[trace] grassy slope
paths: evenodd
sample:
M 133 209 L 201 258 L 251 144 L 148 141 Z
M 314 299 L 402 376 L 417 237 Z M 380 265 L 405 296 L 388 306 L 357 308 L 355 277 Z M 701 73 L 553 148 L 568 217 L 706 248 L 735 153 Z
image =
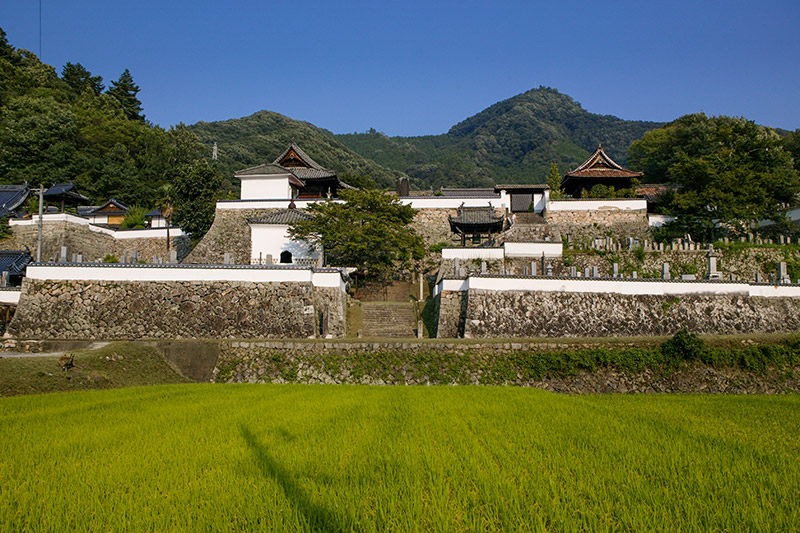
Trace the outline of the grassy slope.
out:
M 153 348 L 122 343 L 114 343 L 105 347 L 91 351 L 75 351 L 74 368 L 65 373 L 61 369 L 58 356 L 13 358 L 0 356 L 0 396 L 48 392 L 93 389 L 103 389 L 147 385 L 175 383 L 184 383 L 189 381 L 178 374 L 165 362 L 163 357 Z
M 561 530 L 582 528 L 592 530 L 796 530 L 800 525 L 796 499 L 800 486 L 800 442 L 799 397 L 649 396 L 562 396 L 529 389 L 470 387 L 375 387 L 178 385 L 0 399 L 0 530 L 234 530 L 238 531 L 309 530 Z

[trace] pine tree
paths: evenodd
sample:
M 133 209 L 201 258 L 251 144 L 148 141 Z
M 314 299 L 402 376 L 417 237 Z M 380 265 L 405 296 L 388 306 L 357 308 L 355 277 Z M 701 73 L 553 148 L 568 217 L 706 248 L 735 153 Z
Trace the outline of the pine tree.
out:
M 144 121 L 145 117 L 142 113 L 141 103 L 136 96 L 141 89 L 134 83 L 133 78 L 128 69 L 125 70 L 117 81 L 112 82 L 110 89 L 106 92 L 119 102 L 126 116 L 130 120 L 139 120 Z
M 62 68 L 61 78 L 77 92 L 82 92 L 87 88 L 93 91 L 95 95 L 99 95 L 104 89 L 101 76 L 92 76 L 90 72 L 79 63 L 73 64 L 69 62 Z

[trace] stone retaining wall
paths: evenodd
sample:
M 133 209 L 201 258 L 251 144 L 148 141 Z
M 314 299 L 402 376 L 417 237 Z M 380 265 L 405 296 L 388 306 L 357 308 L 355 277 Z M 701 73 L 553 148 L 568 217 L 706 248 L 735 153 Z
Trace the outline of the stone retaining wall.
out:
M 466 310 L 461 316 L 454 317 L 452 301 L 458 294 L 443 293 L 441 308 L 448 311 L 439 315 L 439 336 L 448 335 L 457 328 L 456 320 L 464 321 L 464 337 L 586 337 L 671 335 L 683 327 L 695 333 L 720 334 L 793 332 L 800 330 L 800 299 L 753 297 L 741 295 L 640 295 L 523 291 L 496 291 L 472 289 L 468 292 Z
M 247 218 L 263 216 L 279 209 L 217 209 L 212 226 L 206 234 L 184 260 L 184 264 L 223 264 L 225 253 L 229 253 L 233 264 L 250 264 L 251 258 L 251 237 L 250 228 L 247 222 Z
M 108 254 L 113 254 L 121 261 L 127 252 L 129 258 L 135 250 L 139 261 L 150 262 L 155 255 L 167 261 L 166 238 L 146 238 L 116 239 L 104 233 L 91 231 L 88 226 L 64 221 L 43 221 L 42 261 L 54 261 L 58 259 L 62 246 L 67 247 L 70 258 L 75 254 L 82 254 L 84 262 L 99 262 Z M 34 256 L 36 254 L 38 239 L 38 227 L 34 225 L 14 225 L 11 239 L 0 240 L 0 249 L 29 249 Z M 179 237 L 171 236 L 171 249 L 177 250 L 179 260 L 189 253 L 189 239 L 183 236 Z
M 240 338 L 304 338 L 316 336 L 323 328 L 331 335 L 345 336 L 345 294 L 334 288 L 314 288 L 310 282 L 262 283 L 227 281 L 59 281 L 27 279 L 23 281 L 20 303 L 8 330 L 13 336 L 23 338 L 81 339 Z M 324 328 L 320 320 L 327 322 Z
M 597 210 L 553 211 L 545 213 L 545 218 L 548 224 L 557 226 L 563 237 L 569 236 L 575 243 L 592 238 L 606 236 L 613 236 L 620 239 L 631 237 L 644 239 L 649 237 L 649 226 L 646 210 L 624 210 L 608 209 L 606 210 Z

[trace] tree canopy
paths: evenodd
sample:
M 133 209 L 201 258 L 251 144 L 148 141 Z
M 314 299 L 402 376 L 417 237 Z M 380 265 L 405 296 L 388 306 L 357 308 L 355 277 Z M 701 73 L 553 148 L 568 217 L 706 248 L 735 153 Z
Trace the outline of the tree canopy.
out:
M 293 239 L 305 241 L 315 246 L 321 246 L 324 251 L 327 263 L 332 265 L 355 267 L 372 279 L 385 282 L 398 267 L 408 267 L 412 260 L 422 260 L 425 252 L 422 240 L 409 225 L 417 211 L 407 205 L 401 204 L 396 198 L 377 190 L 340 190 L 340 196 L 345 202 L 325 201 L 311 204 L 307 209 L 315 218 L 308 220 L 301 220 L 290 224 L 289 233 Z
M 173 221 L 196 240 L 202 237 L 212 225 L 214 218 L 216 201 L 219 197 L 222 185 L 222 179 L 213 164 L 209 164 L 206 160 L 197 160 L 181 167 L 173 183 L 171 191 L 166 191 L 170 196 L 171 203 L 174 207 Z
M 647 133 L 631 145 L 628 161 L 630 167 L 644 172 L 647 180 L 653 182 L 671 182 L 678 185 L 678 189 L 665 198 L 667 212 L 680 216 L 686 230 L 707 231 L 722 222 L 733 228 L 745 228 L 749 223 L 766 219 L 782 221 L 781 209 L 794 201 L 800 187 L 800 182 L 791 154 L 784 150 L 780 136 L 773 130 L 760 126 L 743 118 L 709 117 L 703 114 L 686 115 L 664 127 Z
M 28 183 L 48 186 L 61 181 L 73 181 L 80 192 L 99 204 L 112 196 L 128 205 L 153 206 L 159 195 L 156 191 L 163 185 L 172 182 L 180 167 L 191 163 L 209 153 L 197 137 L 182 124 L 166 130 L 144 121 L 136 94 L 139 90 L 128 70 L 104 93 L 102 78 L 94 75 L 79 63 L 67 62 L 59 78 L 54 68 L 43 63 L 32 53 L 16 49 L 8 43 L 4 32 L 0 28 L 0 183 Z

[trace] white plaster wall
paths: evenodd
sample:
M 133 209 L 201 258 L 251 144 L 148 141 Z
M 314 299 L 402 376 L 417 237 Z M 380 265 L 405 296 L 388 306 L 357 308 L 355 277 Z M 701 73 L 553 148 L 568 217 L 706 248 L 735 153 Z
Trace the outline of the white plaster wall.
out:
M 489 259 L 504 259 L 504 252 L 503 248 L 476 248 L 455 247 L 451 248 L 442 248 L 442 259 Z
M 545 209 L 546 205 L 546 198 L 544 194 L 533 194 L 533 210 L 537 213 L 541 213 Z M 549 194 L 548 197 L 549 199 Z
M 272 255 L 273 263 L 279 263 L 281 252 L 288 251 L 292 253 L 293 262 L 296 263 L 300 259 L 318 259 L 320 255 L 319 251 L 305 243 L 291 240 L 288 231 L 289 225 L 269 224 L 251 224 L 251 263 L 256 264 L 265 260 L 268 254 Z
M 683 282 L 679 281 L 639 280 L 629 280 L 573 278 L 569 279 L 540 277 L 529 278 L 509 277 L 490 277 L 470 276 L 465 279 L 443 279 L 434 290 L 435 295 L 445 291 L 465 291 L 473 289 L 496 291 L 527 291 L 589 293 L 610 293 L 630 295 L 727 295 L 738 294 L 743 296 L 782 297 L 800 298 L 800 285 L 757 285 L 744 282 L 737 283 L 704 281 Z
M 108 216 L 106 215 L 92 215 L 88 217 L 87 217 L 90 223 L 93 224 L 107 224 L 108 222 Z
M 289 183 L 289 173 L 285 174 L 264 176 L 241 176 L 241 199 L 246 200 L 273 199 L 291 199 L 291 187 Z
M 675 220 L 675 216 L 656 214 L 648 214 L 648 223 L 650 227 L 661 227 L 667 223 Z
M 528 243 L 504 242 L 505 255 L 508 257 L 541 257 L 543 253 L 545 257 L 552 258 L 561 257 L 563 252 L 563 246 L 562 242 L 538 242 Z
M 21 289 L 16 289 L 14 290 L 0 290 L 0 305 L 17 305 L 19 301 L 21 293 Z
M 507 205 L 502 202 L 508 202 L 508 198 L 499 197 L 471 198 L 453 198 L 438 196 L 432 196 L 430 197 L 402 197 L 397 199 L 404 205 L 409 205 L 415 209 L 456 209 L 461 206 L 468 207 L 487 207 L 491 204 L 492 207 L 499 208 L 510 208 L 510 202 Z
M 117 230 L 93 225 L 88 219 L 68 214 L 60 213 L 58 214 L 50 214 L 42 216 L 43 222 L 65 222 L 79 225 L 88 226 L 89 230 L 98 233 L 105 234 L 117 239 L 159 238 L 160 237 L 166 238 L 167 231 L 166 228 L 152 228 Z M 29 226 L 38 224 L 38 214 L 30 219 L 25 219 L 17 220 L 13 219 L 9 221 L 10 226 Z M 169 231 L 170 238 L 183 236 L 184 232 L 178 227 L 171 227 Z
M 575 199 L 571 200 L 550 200 L 548 205 L 546 206 L 548 211 L 566 211 L 619 210 L 646 210 L 647 204 L 645 199 Z
M 345 288 L 342 274 L 337 270 L 325 270 L 321 272 L 315 272 L 309 267 L 265 268 L 251 267 L 226 268 L 221 266 L 192 268 L 157 265 L 150 265 L 139 267 L 108 265 L 78 265 L 60 266 L 53 264 L 32 264 L 27 267 L 27 278 L 41 280 L 114 281 L 232 281 L 276 283 L 281 282 L 311 282 L 316 286 Z
M 166 218 L 162 216 L 152 216 L 151 218 L 150 227 L 153 228 L 162 228 L 166 227 Z
M 263 199 L 261 200 L 251 200 L 247 201 L 233 200 L 226 200 L 218 201 L 216 205 L 216 209 L 223 210 L 265 209 L 287 209 L 291 201 L 290 199 Z M 343 200 L 333 199 L 329 200 L 311 199 L 294 199 L 295 208 L 302 209 L 306 208 L 311 204 L 321 201 L 331 201 L 343 204 Z

